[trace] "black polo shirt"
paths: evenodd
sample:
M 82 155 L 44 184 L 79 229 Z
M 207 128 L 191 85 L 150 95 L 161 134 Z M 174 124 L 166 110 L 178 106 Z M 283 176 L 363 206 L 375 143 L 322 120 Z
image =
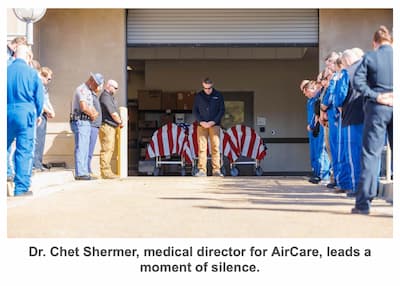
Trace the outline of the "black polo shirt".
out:
M 100 101 L 102 113 L 102 122 L 114 127 L 117 127 L 119 124 L 113 120 L 111 114 L 116 112 L 118 113 L 117 103 L 116 102 L 114 96 L 110 94 L 107 90 L 104 90 L 101 95 L 100 97 Z

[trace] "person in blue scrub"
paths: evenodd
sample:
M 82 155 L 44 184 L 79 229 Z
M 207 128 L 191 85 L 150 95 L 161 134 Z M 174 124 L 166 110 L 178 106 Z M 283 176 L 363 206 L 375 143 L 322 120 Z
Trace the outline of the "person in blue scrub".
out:
M 43 105 L 43 85 L 36 70 L 32 69 L 28 64 L 30 56 L 30 50 L 28 46 L 24 45 L 19 45 L 15 52 L 15 60 L 7 67 L 7 151 L 15 139 L 16 141 L 15 159 L 14 196 L 25 196 L 34 194 L 30 191 L 34 143 L 36 124 L 40 124 L 40 119 L 38 119 L 42 111 Z
M 337 95 L 335 105 L 338 106 L 341 112 L 340 147 L 340 157 L 341 169 L 339 174 L 340 178 L 340 185 L 342 189 L 346 190 L 348 197 L 353 197 L 355 193 L 356 187 L 359 180 L 361 167 L 361 158 L 363 123 L 364 116 L 363 107 L 363 100 L 362 96 L 354 87 L 353 79 L 355 71 L 361 62 L 362 53 L 356 53 L 354 49 L 348 49 L 343 52 L 342 59 L 348 78 L 348 83 L 347 87 L 342 86 Z
M 369 214 L 372 199 L 376 196 L 378 188 L 378 171 L 380 164 L 380 159 L 385 143 L 385 139 L 387 135 L 390 146 L 393 151 L 393 58 L 392 37 L 389 31 L 385 26 L 381 26 L 374 34 L 373 39 L 373 43 L 374 51 L 366 53 L 354 76 L 354 83 L 355 87 L 362 95 L 364 99 L 364 125 L 362 142 L 361 165 L 361 173 L 359 182 L 357 186 L 355 207 L 351 209 L 351 213 L 356 214 Z
M 321 117 L 327 117 L 328 122 L 329 134 L 329 148 L 331 156 L 331 161 L 333 172 L 334 178 L 336 179 L 339 172 L 338 165 L 338 124 L 339 112 L 337 108 L 333 105 L 333 101 L 335 94 L 336 84 L 340 74 L 336 71 L 335 64 L 340 54 L 333 52 L 328 57 L 325 62 L 326 63 L 326 67 L 330 69 L 333 73 L 326 91 L 321 101 Z M 334 188 L 338 182 L 336 182 L 329 184 L 328 188 Z
M 324 129 L 319 124 L 319 118 L 315 112 L 316 106 L 316 102 L 318 105 L 318 101 L 320 94 L 320 92 L 315 81 L 306 80 L 301 82 L 300 88 L 305 96 L 308 98 L 307 103 L 307 128 L 309 140 L 310 156 L 311 165 L 312 169 L 312 176 L 309 181 L 310 182 L 316 184 L 320 183 L 322 181 L 328 181 L 330 174 L 330 163 L 328 155 L 324 141 Z
M 338 187 L 333 191 L 336 193 L 345 193 L 348 191 L 347 187 L 342 180 L 347 174 L 344 173 L 343 165 L 345 160 L 344 159 L 347 155 L 344 145 L 342 130 L 341 107 L 339 104 L 340 99 L 347 95 L 349 84 L 349 79 L 348 72 L 345 68 L 342 59 L 343 54 L 340 54 L 340 57 L 336 60 L 335 64 L 336 78 L 335 88 L 333 92 L 332 101 L 332 105 L 333 109 L 337 111 L 335 119 L 335 123 L 337 124 L 337 146 L 336 150 L 337 154 L 336 164 L 335 181 Z
M 7 66 L 9 66 L 15 59 L 15 52 L 18 46 L 21 45 L 27 45 L 27 41 L 25 37 L 16 37 L 7 44 Z M 12 143 L 9 148 L 7 150 L 7 181 L 11 182 L 14 178 L 14 172 L 13 167 L 15 164 L 14 159 L 14 155 L 15 147 Z

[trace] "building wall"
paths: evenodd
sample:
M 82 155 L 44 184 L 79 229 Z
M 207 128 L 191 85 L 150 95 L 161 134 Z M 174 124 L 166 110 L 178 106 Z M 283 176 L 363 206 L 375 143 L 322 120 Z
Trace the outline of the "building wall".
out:
M 69 116 L 72 98 L 77 87 L 88 79 L 90 72 L 101 72 L 106 80 L 112 78 L 119 82 L 119 90 L 117 96 L 119 104 L 125 106 L 126 98 L 126 51 L 125 28 L 125 10 L 121 9 L 48 9 L 43 19 L 35 25 L 35 42 L 34 49 L 35 57 L 40 61 L 41 65 L 50 67 L 54 73 L 52 83 L 48 86 L 51 100 L 56 112 L 56 117 L 49 121 L 46 141 L 44 161 L 66 161 L 69 167 L 73 167 L 74 140 L 69 125 Z M 94 159 L 92 165 L 98 171 L 99 141 L 96 146 Z
M 332 51 L 342 51 L 348 48 L 359 47 L 365 51 L 372 50 L 372 38 L 373 34 L 379 27 L 381 24 L 387 26 L 389 30 L 393 29 L 393 9 L 319 9 L 319 41 L 320 55 L 320 68 L 324 67 L 324 58 Z

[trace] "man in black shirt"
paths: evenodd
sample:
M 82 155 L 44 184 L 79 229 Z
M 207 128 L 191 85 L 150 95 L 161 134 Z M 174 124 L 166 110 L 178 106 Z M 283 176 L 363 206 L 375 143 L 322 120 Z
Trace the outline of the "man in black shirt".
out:
M 103 179 L 114 179 L 118 177 L 117 175 L 112 172 L 111 165 L 111 160 L 113 155 L 115 142 L 116 128 L 123 128 L 123 123 L 119 115 L 118 110 L 117 104 L 114 97 L 115 94 L 118 89 L 118 83 L 114 80 L 110 79 L 107 82 L 103 92 L 100 97 L 100 102 L 102 113 L 102 124 L 100 128 L 99 134 L 101 146 L 100 157 L 100 165 L 101 175 Z

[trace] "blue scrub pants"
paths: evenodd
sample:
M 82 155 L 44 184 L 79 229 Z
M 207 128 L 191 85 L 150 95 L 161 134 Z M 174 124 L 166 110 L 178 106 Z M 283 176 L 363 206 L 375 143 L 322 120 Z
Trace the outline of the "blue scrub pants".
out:
M 91 128 L 90 121 L 86 120 L 77 120 L 71 122 L 71 128 L 74 134 L 75 142 L 74 159 L 75 157 L 75 176 L 89 176 L 88 163 L 89 148 Z
M 340 170 L 339 175 L 340 187 L 345 190 L 347 190 L 351 193 L 355 193 L 357 184 L 360 178 L 361 166 L 362 135 L 363 133 L 363 124 L 356 125 L 352 125 L 346 126 L 341 128 L 340 157 Z
M 29 190 L 31 183 L 32 166 L 34 145 L 34 141 L 36 125 L 36 109 L 34 105 L 27 103 L 17 103 L 19 104 L 7 105 L 7 150 L 9 150 L 14 139 L 16 140 L 16 146 L 14 164 L 15 162 L 14 169 L 15 173 L 14 182 L 15 184 L 14 195 L 19 195 Z M 9 170 L 10 159 L 7 159 L 8 168 Z
M 318 137 L 313 137 L 312 132 L 309 132 L 309 138 L 311 166 L 313 171 L 313 175 L 318 177 L 322 180 L 329 180 L 330 174 L 330 162 L 328 154 L 326 148 L 324 140 L 324 128 L 320 125 L 320 131 Z
M 356 201 L 355 207 L 361 210 L 369 210 L 371 201 L 377 194 L 378 186 L 378 173 L 380 166 L 381 156 L 385 143 L 386 133 L 391 147 L 393 151 L 393 108 L 370 101 L 366 101 L 364 105 L 364 126 L 362 142 L 361 167 L 361 171 L 360 180 L 357 186 Z
M 338 120 L 336 119 L 336 115 L 334 111 L 330 109 L 328 111 L 329 139 L 329 142 L 332 160 L 332 167 L 335 179 L 337 184 L 339 184 L 338 179 L 339 169 L 339 165 L 338 150 L 339 152 L 338 143 Z

